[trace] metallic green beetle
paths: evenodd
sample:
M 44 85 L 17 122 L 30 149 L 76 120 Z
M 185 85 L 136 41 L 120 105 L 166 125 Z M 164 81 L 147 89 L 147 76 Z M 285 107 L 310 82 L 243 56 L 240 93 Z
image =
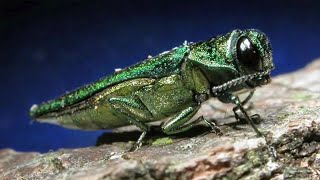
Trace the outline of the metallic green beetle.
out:
M 255 29 L 235 30 L 224 35 L 218 36 L 209 40 L 195 43 L 185 43 L 181 46 L 147 59 L 142 62 L 119 71 L 111 75 L 66 94 L 58 98 L 32 107 L 30 111 L 30 116 L 37 121 L 58 124 L 65 127 L 91 130 L 98 129 L 110 129 L 134 124 L 143 131 L 134 148 L 138 148 L 149 129 L 148 122 L 161 120 L 165 118 L 170 117 L 162 126 L 163 133 L 173 134 L 186 131 L 202 120 L 215 130 L 219 130 L 214 124 L 200 116 L 196 121 L 188 122 L 198 111 L 202 102 L 214 96 L 224 103 L 232 103 L 236 105 L 233 110 L 238 120 L 240 116 L 235 112 L 239 109 L 243 114 L 246 121 L 253 127 L 257 134 L 261 134 L 245 111 L 243 106 L 251 98 L 256 87 L 266 84 L 270 81 L 270 73 L 273 68 L 271 45 L 266 35 Z M 249 95 L 242 103 L 236 95 L 245 91 L 250 91 Z

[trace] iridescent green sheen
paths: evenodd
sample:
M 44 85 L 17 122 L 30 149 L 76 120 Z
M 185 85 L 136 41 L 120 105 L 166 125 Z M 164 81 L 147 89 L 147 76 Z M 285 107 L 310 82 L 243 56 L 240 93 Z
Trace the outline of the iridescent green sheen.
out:
M 150 58 L 135 65 L 124 69 L 109 76 L 103 78 L 91 84 L 89 84 L 51 101 L 46 102 L 40 105 L 36 108 L 31 110 L 30 113 L 31 117 L 35 117 L 40 116 L 44 114 L 56 111 L 84 100 L 93 95 L 112 85 L 117 84 L 124 81 L 136 78 L 149 77 L 158 78 L 174 74 L 179 73 L 182 60 L 189 50 L 189 46 L 181 46 L 167 53 L 164 53 L 152 58 Z

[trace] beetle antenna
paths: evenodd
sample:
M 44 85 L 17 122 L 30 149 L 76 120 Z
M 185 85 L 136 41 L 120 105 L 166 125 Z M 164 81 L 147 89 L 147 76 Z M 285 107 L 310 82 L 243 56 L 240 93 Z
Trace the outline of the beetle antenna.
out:
M 224 84 L 212 87 L 212 93 L 218 93 L 226 90 L 239 85 L 245 82 L 246 81 L 254 79 L 258 77 L 261 77 L 270 73 L 270 71 L 263 71 L 265 72 L 260 72 L 243 76 L 236 78 L 225 83 Z

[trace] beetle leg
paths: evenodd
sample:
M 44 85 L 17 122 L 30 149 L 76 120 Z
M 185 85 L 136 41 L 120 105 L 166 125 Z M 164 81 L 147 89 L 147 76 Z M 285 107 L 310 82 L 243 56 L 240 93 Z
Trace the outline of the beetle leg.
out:
M 193 127 L 197 124 L 203 121 L 211 127 L 215 132 L 217 134 L 221 135 L 220 129 L 212 122 L 207 121 L 207 120 L 201 116 L 197 119 L 187 124 L 186 123 L 196 114 L 200 107 L 201 106 L 193 106 L 185 109 L 171 118 L 162 125 L 162 131 L 168 135 L 175 134 L 186 131 Z
M 204 121 L 207 125 L 211 127 L 211 128 L 214 132 L 216 134 L 220 136 L 224 135 L 223 134 L 221 131 L 221 130 L 214 122 L 210 121 L 209 121 L 202 116 L 201 116 L 196 120 L 199 120 L 199 122 L 202 121 Z
M 151 113 L 147 110 L 147 109 L 140 101 L 133 98 L 121 97 L 113 97 L 115 98 L 111 98 L 108 100 L 118 116 L 125 120 L 129 121 L 129 123 L 135 125 L 139 128 L 141 129 L 142 133 L 137 141 L 134 145 L 130 150 L 130 151 L 134 151 L 138 149 L 142 144 L 142 142 L 146 134 L 149 130 L 149 126 L 145 123 L 140 120 L 141 119 L 151 119 L 152 117 Z
M 244 108 L 241 102 L 238 97 L 234 95 L 231 93 L 222 93 L 224 94 L 219 94 L 218 99 L 219 97 L 219 100 L 225 103 L 231 103 L 235 104 L 240 111 L 241 111 L 244 116 L 244 119 L 248 122 L 246 123 L 250 124 L 257 134 L 258 136 L 262 136 L 261 132 L 257 129 L 251 118 L 247 113 Z M 234 111 L 236 118 L 238 117 L 239 119 L 239 115 Z
M 255 91 L 253 91 L 255 90 L 251 91 L 247 97 L 241 102 L 242 106 L 243 106 L 248 103 L 253 96 Z M 234 111 L 237 111 L 239 109 L 236 105 L 236 107 L 234 107 Z
M 236 111 L 239 110 L 239 107 L 237 106 L 233 108 L 233 111 L 235 115 L 235 118 L 241 122 L 239 123 L 243 122 L 242 123 L 244 122 L 247 123 L 247 121 L 243 118 L 240 117 Z M 249 101 L 253 96 L 255 91 L 253 91 L 255 90 L 251 91 L 247 97 L 241 102 L 242 106 L 243 106 L 249 102 Z M 254 123 L 258 123 L 260 120 L 261 119 L 259 114 L 254 114 L 250 116 L 250 117 Z
M 195 106 L 193 107 L 189 107 L 183 110 L 179 113 L 175 115 L 163 124 L 162 127 L 161 126 L 163 132 L 167 134 L 175 134 L 186 131 L 194 126 L 195 123 L 184 124 L 188 121 L 194 116 L 199 109 L 200 106 Z M 194 122 L 196 122 L 195 120 Z

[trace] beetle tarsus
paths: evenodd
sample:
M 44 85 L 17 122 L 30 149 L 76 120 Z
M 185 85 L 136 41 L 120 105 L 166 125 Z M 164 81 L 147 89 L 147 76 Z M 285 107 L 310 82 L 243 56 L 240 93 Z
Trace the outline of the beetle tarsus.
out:
M 262 120 L 261 116 L 258 114 L 254 114 L 250 116 L 251 120 L 256 124 L 259 124 Z
M 214 123 L 215 122 L 209 121 L 202 116 L 198 117 L 201 118 L 209 127 L 210 125 L 210 127 L 215 134 L 219 136 L 221 136 L 224 134 L 220 131 L 222 130 Z
M 277 160 L 278 158 L 277 152 L 275 147 L 271 145 L 268 145 L 268 150 L 271 157 L 273 157 L 274 160 Z
M 242 124 L 248 124 L 248 123 L 244 117 L 240 117 L 240 115 L 238 113 L 234 112 L 235 116 L 235 119 L 238 121 L 234 123 L 237 124 L 239 125 Z M 250 118 L 253 122 L 255 124 L 260 124 L 262 120 L 261 116 L 258 114 L 254 114 L 250 116 Z

